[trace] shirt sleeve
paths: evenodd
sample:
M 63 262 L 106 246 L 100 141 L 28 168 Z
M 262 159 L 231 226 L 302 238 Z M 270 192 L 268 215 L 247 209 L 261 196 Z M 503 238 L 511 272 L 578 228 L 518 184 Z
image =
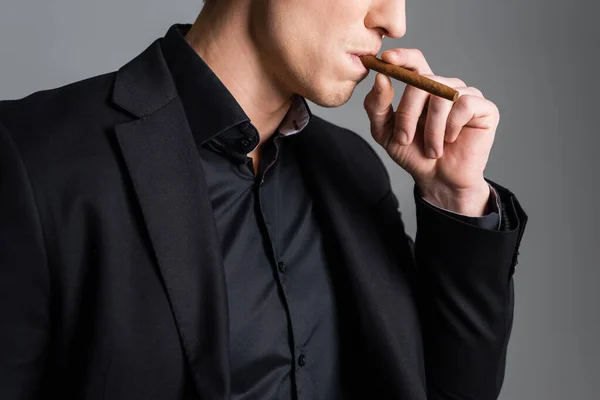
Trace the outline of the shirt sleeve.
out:
M 501 204 L 500 197 L 494 187 L 488 182 L 490 189 L 490 196 L 488 200 L 489 209 L 493 211 L 481 217 L 474 217 L 454 212 L 437 206 L 426 200 L 419 195 L 417 196 L 418 200 L 422 201 L 434 209 L 443 214 L 451 216 L 466 223 L 474 225 L 478 227 L 493 230 L 499 230 L 501 222 Z

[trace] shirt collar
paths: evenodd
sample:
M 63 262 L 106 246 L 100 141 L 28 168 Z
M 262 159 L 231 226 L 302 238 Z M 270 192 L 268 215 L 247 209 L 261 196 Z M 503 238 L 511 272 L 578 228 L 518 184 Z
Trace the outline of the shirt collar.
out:
M 166 62 L 172 75 L 187 116 L 190 127 L 198 145 L 202 144 L 223 132 L 239 125 L 249 125 L 250 119 L 230 92 L 211 69 L 189 44 L 185 37 L 192 24 L 173 24 L 161 41 L 161 48 Z M 283 136 L 293 135 L 303 130 L 309 122 L 312 116 L 311 111 L 305 99 L 301 95 L 295 94 L 291 106 L 278 128 L 277 132 Z

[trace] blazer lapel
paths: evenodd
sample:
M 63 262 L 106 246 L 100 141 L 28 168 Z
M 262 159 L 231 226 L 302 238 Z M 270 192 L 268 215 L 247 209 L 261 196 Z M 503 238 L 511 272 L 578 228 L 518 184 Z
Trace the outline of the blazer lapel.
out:
M 212 210 L 207 194 L 207 188 L 194 140 L 167 66 L 164 60 L 157 40 L 137 57 L 118 71 L 113 94 L 113 102 L 139 119 L 115 126 L 117 139 L 132 181 L 171 305 L 185 354 L 201 399 L 228 399 L 230 390 L 229 367 L 227 298 L 221 257 Z
M 366 368 L 359 373 L 358 380 L 370 382 L 367 393 L 378 398 L 398 398 L 412 400 L 422 400 L 426 399 L 420 327 L 415 304 L 408 281 L 408 269 L 413 268 L 408 242 L 404 241 L 390 245 L 390 238 L 384 237 L 383 224 L 377 210 L 376 198 L 371 204 L 366 198 L 359 199 L 352 187 L 362 183 L 346 181 L 346 177 L 353 175 L 346 167 L 359 169 L 358 163 L 349 167 L 332 149 L 339 148 L 328 141 L 345 139 L 333 138 L 331 132 L 316 132 L 310 125 L 297 136 L 297 151 L 306 180 L 311 190 L 316 208 L 329 235 L 333 236 L 336 258 L 332 267 L 339 271 L 338 277 L 347 285 L 349 296 L 342 301 L 340 307 L 352 307 L 350 321 L 357 323 L 356 327 L 343 327 L 346 332 L 358 329 Z

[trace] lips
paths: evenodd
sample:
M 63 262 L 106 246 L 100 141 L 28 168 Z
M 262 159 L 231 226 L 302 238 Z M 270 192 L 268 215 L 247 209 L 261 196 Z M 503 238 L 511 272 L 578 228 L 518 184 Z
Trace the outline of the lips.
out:
M 363 76 L 368 73 L 368 69 L 364 66 L 359 56 L 368 55 L 372 55 L 376 56 L 378 52 L 374 50 L 355 50 L 357 51 L 352 51 L 348 53 L 349 56 L 355 69 Z
M 360 58 L 355 54 L 348 54 L 349 58 L 350 58 L 350 62 L 355 70 L 359 72 L 362 76 L 362 74 L 367 74 L 368 70 L 363 64 Z
M 358 51 L 350 53 L 359 57 L 365 55 L 370 55 L 377 56 L 378 52 L 376 51 Z
M 366 69 L 362 63 L 360 57 L 364 55 L 370 55 L 377 56 L 378 51 L 374 51 L 366 50 L 364 51 L 356 51 L 349 53 L 351 57 L 354 64 L 356 64 L 362 68 Z

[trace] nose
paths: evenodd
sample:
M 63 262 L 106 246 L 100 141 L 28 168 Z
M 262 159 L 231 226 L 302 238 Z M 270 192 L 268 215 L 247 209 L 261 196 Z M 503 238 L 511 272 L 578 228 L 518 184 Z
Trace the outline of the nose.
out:
M 406 34 L 405 0 L 373 0 L 370 8 L 365 18 L 365 26 L 370 29 L 375 29 L 380 31 L 382 35 L 392 38 L 400 38 Z

